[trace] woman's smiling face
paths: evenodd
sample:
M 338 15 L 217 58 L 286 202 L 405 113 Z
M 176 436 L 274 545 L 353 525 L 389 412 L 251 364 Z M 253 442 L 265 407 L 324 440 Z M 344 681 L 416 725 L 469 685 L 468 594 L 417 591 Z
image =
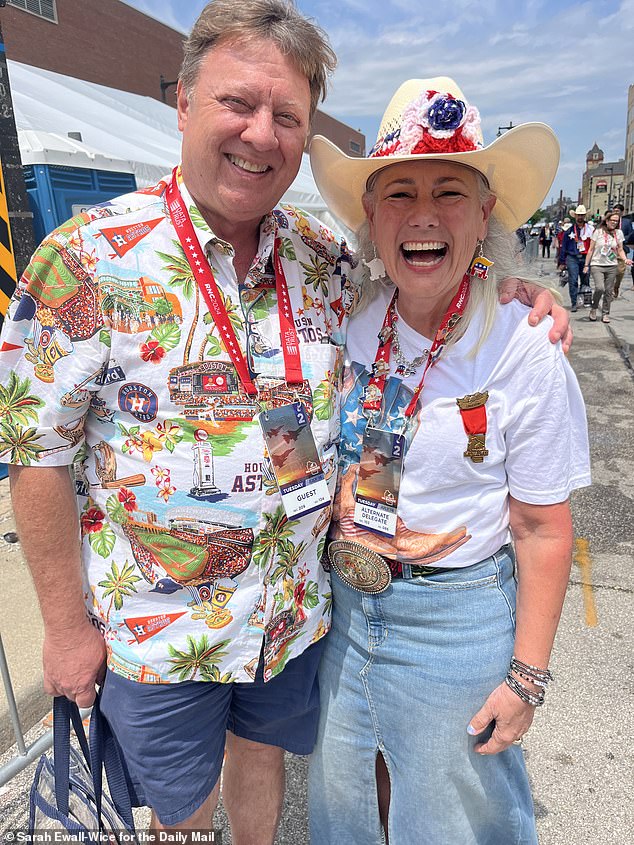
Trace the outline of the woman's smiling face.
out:
M 442 301 L 448 305 L 462 278 L 469 268 L 478 241 L 486 236 L 488 220 L 496 199 L 492 195 L 482 202 L 479 177 L 473 169 L 457 163 L 433 160 L 404 162 L 388 166 L 377 174 L 372 191 L 364 196 L 364 205 L 370 226 L 370 234 L 389 276 L 399 289 L 399 303 L 405 298 L 419 298 L 421 306 L 433 307 Z

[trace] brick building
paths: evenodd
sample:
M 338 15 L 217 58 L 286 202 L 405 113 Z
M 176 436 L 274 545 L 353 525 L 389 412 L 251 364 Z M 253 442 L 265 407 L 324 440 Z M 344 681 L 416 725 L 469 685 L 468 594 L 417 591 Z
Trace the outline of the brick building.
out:
M 12 60 L 117 89 L 155 98 L 175 107 L 175 85 L 163 88 L 160 82 L 170 83 L 176 80 L 180 68 L 184 34 L 119 0 L 8 0 L 2 11 L 2 25 L 7 55 Z M 319 110 L 313 121 L 312 134 L 323 134 L 350 155 L 365 155 L 365 135 Z
M 615 162 L 605 162 L 603 152 L 595 142 L 592 148 L 588 151 L 586 159 L 586 170 L 583 175 L 582 182 L 581 202 L 585 205 L 590 215 L 596 217 L 601 217 L 617 202 L 621 202 L 623 198 L 625 163 L 623 159 Z

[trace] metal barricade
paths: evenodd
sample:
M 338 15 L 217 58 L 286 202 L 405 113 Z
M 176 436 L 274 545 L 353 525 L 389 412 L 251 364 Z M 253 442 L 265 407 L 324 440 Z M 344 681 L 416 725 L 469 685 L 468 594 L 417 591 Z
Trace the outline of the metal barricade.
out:
M 530 262 L 535 261 L 538 257 L 539 248 L 538 237 L 529 237 L 527 240 L 525 252 L 525 261 Z
M 17 747 L 17 754 L 7 763 L 0 768 L 0 787 L 37 759 L 51 747 L 53 742 L 53 733 L 51 729 L 29 746 L 26 745 L 24 734 L 20 720 L 1 635 L 0 633 L 0 670 L 7 699 L 9 711 L 9 715 L 12 725 Z

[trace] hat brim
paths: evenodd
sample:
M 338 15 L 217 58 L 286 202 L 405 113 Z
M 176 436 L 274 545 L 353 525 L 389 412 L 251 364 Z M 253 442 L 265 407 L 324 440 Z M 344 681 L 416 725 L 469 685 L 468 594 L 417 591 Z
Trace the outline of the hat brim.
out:
M 558 167 L 560 150 L 558 140 L 550 127 L 542 123 L 527 123 L 510 130 L 483 149 L 466 152 L 360 158 L 347 155 L 323 136 L 314 136 L 310 146 L 311 167 L 318 189 L 333 215 L 353 231 L 357 231 L 365 219 L 362 199 L 369 176 L 382 169 L 398 162 L 432 161 L 448 161 L 470 166 L 484 175 L 497 199 L 493 214 L 508 231 L 513 231 L 525 222 L 540 207 L 552 184 Z

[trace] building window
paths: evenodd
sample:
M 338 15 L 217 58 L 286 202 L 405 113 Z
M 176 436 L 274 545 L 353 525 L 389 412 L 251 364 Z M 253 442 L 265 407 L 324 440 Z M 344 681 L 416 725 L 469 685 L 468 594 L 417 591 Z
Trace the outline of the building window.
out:
M 597 193 L 607 193 L 607 183 L 605 182 L 599 182 L 596 184 L 595 191 Z
M 8 0 L 8 4 L 16 7 L 49 21 L 57 23 L 56 5 L 55 0 Z
M 360 154 L 361 152 L 361 145 L 357 142 L 350 140 L 349 145 L 350 150 L 354 153 Z

